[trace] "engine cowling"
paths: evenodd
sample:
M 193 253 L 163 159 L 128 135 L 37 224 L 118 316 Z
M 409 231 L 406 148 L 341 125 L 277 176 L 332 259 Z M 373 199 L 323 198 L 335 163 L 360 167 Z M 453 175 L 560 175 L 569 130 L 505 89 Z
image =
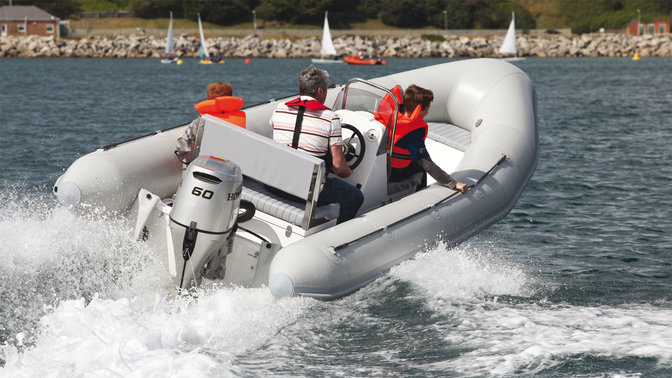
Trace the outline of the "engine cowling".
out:
M 213 156 L 201 156 L 191 162 L 177 191 L 173 207 L 169 215 L 176 276 L 176 283 L 181 289 L 200 283 L 202 275 L 213 277 L 223 275 L 225 256 L 231 252 L 240 202 L 240 196 L 242 189 L 242 174 L 238 165 L 231 161 Z

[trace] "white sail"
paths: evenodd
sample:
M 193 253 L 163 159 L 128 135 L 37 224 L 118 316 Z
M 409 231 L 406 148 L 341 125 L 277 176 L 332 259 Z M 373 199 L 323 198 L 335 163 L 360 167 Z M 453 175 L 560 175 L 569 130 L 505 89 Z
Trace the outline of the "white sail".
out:
M 515 13 L 512 12 L 512 19 L 507 32 L 503 43 L 499 50 L 500 53 L 505 54 L 513 54 L 517 56 L 516 42 L 515 27 Z
M 166 41 L 165 54 L 170 55 L 174 54 L 173 33 L 173 15 L 171 11 L 170 13 L 170 20 L 167 37 Z
M 209 55 L 207 47 L 205 40 L 201 21 L 200 14 L 199 12 L 198 17 L 198 21 L 199 29 L 201 44 L 201 53 L 202 57 L 209 58 Z
M 333 56 L 337 55 L 331 36 L 328 22 L 327 13 L 329 12 L 325 12 L 325 16 L 324 23 L 322 40 L 321 55 L 324 56 Z

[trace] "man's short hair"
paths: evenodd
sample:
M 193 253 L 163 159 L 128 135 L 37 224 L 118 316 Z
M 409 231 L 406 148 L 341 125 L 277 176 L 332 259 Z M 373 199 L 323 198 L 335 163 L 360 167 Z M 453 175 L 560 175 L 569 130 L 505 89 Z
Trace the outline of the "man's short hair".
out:
M 232 96 L 232 86 L 228 83 L 218 82 L 214 82 L 209 84 L 207 88 L 207 96 L 209 100 L 217 97 L 228 96 Z
M 300 95 L 306 95 L 315 97 L 319 88 L 327 89 L 329 76 L 327 71 L 319 69 L 312 65 L 301 71 L 298 81 Z

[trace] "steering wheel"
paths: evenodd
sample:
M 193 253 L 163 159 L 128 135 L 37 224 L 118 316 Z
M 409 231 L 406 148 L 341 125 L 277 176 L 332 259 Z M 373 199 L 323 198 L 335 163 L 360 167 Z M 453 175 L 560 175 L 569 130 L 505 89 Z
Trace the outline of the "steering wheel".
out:
M 361 163 L 365 153 L 365 142 L 362 133 L 355 127 L 349 124 L 342 124 L 342 129 L 350 130 L 353 134 L 349 137 L 343 139 L 343 146 L 345 158 L 350 169 L 353 170 Z

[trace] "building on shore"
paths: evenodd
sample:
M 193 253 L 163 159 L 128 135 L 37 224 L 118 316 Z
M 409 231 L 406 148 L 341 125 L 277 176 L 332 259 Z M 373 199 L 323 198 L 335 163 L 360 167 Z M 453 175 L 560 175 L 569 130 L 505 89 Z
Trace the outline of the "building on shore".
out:
M 670 24 L 665 21 L 661 20 L 656 21 L 648 23 L 642 23 L 637 20 L 633 20 L 631 23 L 626 26 L 626 34 L 634 35 L 655 34 L 670 34 Z
M 60 37 L 60 19 L 35 6 L 4 6 L 0 8 L 0 36 L 27 36 L 31 35 Z

